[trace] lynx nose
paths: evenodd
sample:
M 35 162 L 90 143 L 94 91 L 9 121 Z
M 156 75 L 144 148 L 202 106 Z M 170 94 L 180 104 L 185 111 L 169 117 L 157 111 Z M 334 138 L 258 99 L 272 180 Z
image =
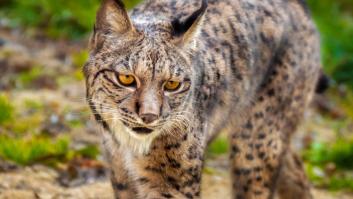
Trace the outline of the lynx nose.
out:
M 153 122 L 158 119 L 158 116 L 154 114 L 144 114 L 140 116 L 144 123 L 149 124 Z

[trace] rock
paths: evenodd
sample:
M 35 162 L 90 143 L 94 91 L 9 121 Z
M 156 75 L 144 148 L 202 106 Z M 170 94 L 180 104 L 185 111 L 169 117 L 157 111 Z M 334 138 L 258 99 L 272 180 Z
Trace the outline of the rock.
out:
M 56 136 L 60 134 L 65 133 L 70 131 L 70 127 L 66 125 L 63 117 L 59 115 L 53 114 L 52 114 L 43 125 L 41 131 L 51 136 Z
M 19 168 L 17 165 L 9 161 L 5 160 L 3 160 L 0 156 L 0 173 L 2 172 L 6 172 L 13 171 Z
M 6 42 L 4 39 L 0 38 L 0 47 L 4 46 Z
M 9 42 L 5 42 L 7 43 L 3 43 L 3 45 L 0 51 L 0 61 L 4 61 L 2 62 L 5 63 L 2 67 L 7 69 L 5 70 L 9 72 L 13 72 L 17 73 L 30 70 L 34 63 L 34 61 L 31 56 L 30 52 L 25 47 L 20 45 L 21 44 L 16 44 Z
M 108 178 L 108 172 L 105 165 L 98 161 L 82 158 L 76 158 L 74 159 L 68 163 L 68 168 L 62 171 L 60 176 L 58 180 L 60 184 L 66 187 L 74 187 L 81 186 L 85 184 L 90 184 L 96 182 L 103 181 Z

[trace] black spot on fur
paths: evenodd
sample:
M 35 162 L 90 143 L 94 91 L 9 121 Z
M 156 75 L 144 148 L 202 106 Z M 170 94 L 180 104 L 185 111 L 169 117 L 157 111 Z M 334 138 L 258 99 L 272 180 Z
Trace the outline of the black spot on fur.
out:
M 185 195 L 188 199 L 192 199 L 193 198 L 192 194 L 188 192 L 188 193 L 185 194 Z
M 275 92 L 274 89 L 270 89 L 267 93 L 268 96 L 270 97 L 274 96 Z
M 141 178 L 139 178 L 138 181 L 142 183 L 148 183 L 149 181 L 147 178 L 143 177 Z
M 167 193 L 162 193 L 161 195 L 166 198 L 173 198 L 173 196 L 171 194 Z
M 128 185 L 127 184 L 117 183 L 113 183 L 113 185 L 117 190 L 122 191 L 123 191 L 128 189 Z
M 258 139 L 262 139 L 266 138 L 266 134 L 262 133 L 261 132 L 258 136 Z
M 167 177 L 167 182 L 171 185 L 177 190 L 179 191 L 180 189 L 180 185 L 178 185 L 177 180 L 174 178 L 170 176 Z
M 260 176 L 258 176 L 254 179 L 257 179 L 255 180 L 259 182 L 262 181 L 262 177 Z
M 264 159 L 265 158 L 265 154 L 266 153 L 262 152 L 258 154 L 258 156 L 260 159 Z
M 246 154 L 246 156 L 245 156 L 247 160 L 251 160 L 250 161 L 254 159 L 253 155 L 251 154 Z

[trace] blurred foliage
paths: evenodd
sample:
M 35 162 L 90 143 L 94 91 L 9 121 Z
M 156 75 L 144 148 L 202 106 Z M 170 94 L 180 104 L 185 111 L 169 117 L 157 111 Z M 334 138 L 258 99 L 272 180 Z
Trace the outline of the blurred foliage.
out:
M 208 155 L 212 157 L 212 156 L 223 155 L 221 154 L 226 154 L 228 151 L 229 146 L 228 141 L 225 137 L 221 136 L 213 141 L 212 142 L 208 147 L 207 152 Z
M 74 53 L 71 56 L 72 62 L 73 60 L 73 65 L 76 69 L 76 72 L 75 70 L 74 75 L 75 79 L 80 81 L 84 80 L 84 76 L 82 72 L 82 66 L 84 66 L 89 57 L 89 55 L 88 50 L 81 50 L 81 51 Z
M 52 138 L 36 137 L 32 137 L 25 139 L 14 138 L 7 136 L 2 135 L 0 138 L 0 143 L 2 143 L 0 146 L 0 156 L 5 159 L 10 160 L 21 165 L 28 165 L 41 162 L 52 159 L 62 159 L 66 158 L 66 155 L 69 151 L 69 139 L 64 137 L 65 138 L 60 138 L 53 140 Z
M 93 27 L 95 19 L 95 14 L 100 4 L 100 0 L 77 0 L 73 1 L 61 0 L 52 1 L 44 0 L 6 0 L 6 2 L 1 4 L 0 17 L 5 16 L 11 19 L 10 24 L 11 27 L 16 27 L 21 26 L 30 29 L 41 29 L 49 36 L 53 38 L 69 38 L 78 39 L 90 32 Z M 126 4 L 128 8 L 132 8 L 140 0 L 125 0 Z
M 70 138 L 66 136 L 62 136 L 57 138 L 53 138 L 44 136 L 29 136 L 24 138 L 12 137 L 4 135 L 0 135 L 0 156 L 6 160 L 10 160 L 20 165 L 29 165 L 41 163 L 46 165 L 55 167 L 61 162 L 67 162 L 75 158 L 81 157 L 93 159 L 96 159 L 100 152 L 98 146 L 89 145 L 77 150 L 70 149 Z
M 34 113 L 36 114 L 32 114 L 25 117 L 20 117 L 16 118 L 16 122 L 12 123 L 8 123 L 4 126 L 12 132 L 14 133 L 12 134 L 20 135 L 24 135 L 27 133 L 38 133 L 38 130 L 43 122 L 45 121 L 45 115 L 41 113 Z
M 98 147 L 94 145 L 89 145 L 81 149 L 76 152 L 80 156 L 85 158 L 96 159 L 100 153 L 100 151 Z
M 304 159 L 306 162 L 306 167 L 307 173 L 312 182 L 317 186 L 328 188 L 335 191 L 336 190 L 344 189 L 348 190 L 353 191 L 353 179 L 352 181 L 353 173 L 353 139 L 348 140 L 344 139 L 339 139 L 333 143 L 320 143 L 316 142 L 312 143 L 310 147 L 304 153 Z
M 322 54 L 325 71 L 335 79 L 339 83 L 344 83 L 353 88 L 353 44 L 352 40 L 353 36 L 353 0 L 339 0 L 335 1 L 329 0 L 307 0 L 313 16 L 320 31 L 322 40 Z
M 0 93 L 0 125 L 5 123 L 6 122 L 10 121 L 13 117 L 13 107 L 10 103 L 6 95 Z
M 72 58 L 73 64 L 76 68 L 81 69 L 84 64 L 85 64 L 89 57 L 89 54 L 87 50 L 81 50 L 81 51 L 73 53 L 71 56 Z
M 349 176 L 343 176 L 333 177 L 329 178 L 329 180 L 328 185 L 327 185 L 330 190 L 336 191 L 344 189 L 344 190 L 353 191 L 353 179 L 352 181 L 353 176 L 351 175 Z
M 25 99 L 24 102 L 25 108 L 33 111 L 37 111 L 42 110 L 44 109 L 44 105 L 41 103 L 40 102 L 28 99 Z
M 352 123 L 353 121 L 353 91 L 352 89 L 348 89 L 345 87 L 337 87 L 339 88 L 334 88 L 327 91 L 326 92 L 329 97 L 330 95 L 330 103 L 334 105 L 337 109 L 342 110 L 347 118 L 348 121 L 349 119 Z
M 329 163 L 333 163 L 337 169 L 349 169 L 353 170 L 353 140 L 350 140 L 340 139 L 333 143 L 313 143 L 309 149 L 304 153 L 304 159 L 314 165 L 323 166 Z
M 43 74 L 43 69 L 39 66 L 33 66 L 30 71 L 22 72 L 18 77 L 19 83 L 21 87 L 25 87 L 29 85 L 37 79 Z
M 21 100 L 20 104 L 16 103 L 16 105 L 4 94 L 0 94 L 0 157 L 6 160 L 9 160 L 20 165 L 44 164 L 55 167 L 61 162 L 65 163 L 75 158 L 83 157 L 84 158 L 96 159 L 100 152 L 98 146 L 92 145 L 84 145 L 79 147 L 75 146 L 71 147 L 71 143 L 72 141 L 70 135 L 64 132 L 57 134 L 48 133 L 45 127 L 49 125 L 51 121 L 48 121 L 49 115 L 54 114 L 55 111 L 50 109 L 58 109 L 57 105 L 45 105 L 40 102 L 29 99 Z M 58 114 L 64 114 L 67 118 L 59 125 L 74 127 L 78 124 L 82 125 L 82 122 L 75 116 L 68 117 L 70 108 L 65 108 Z M 15 122 L 12 121 L 16 118 Z
M 347 191 L 353 191 L 353 173 L 351 172 L 333 171 L 333 173 L 331 173 L 332 171 L 327 170 L 324 168 L 317 166 L 315 166 L 309 163 L 305 163 L 306 168 L 306 172 L 311 182 L 317 187 L 328 189 L 332 191 L 346 190 Z

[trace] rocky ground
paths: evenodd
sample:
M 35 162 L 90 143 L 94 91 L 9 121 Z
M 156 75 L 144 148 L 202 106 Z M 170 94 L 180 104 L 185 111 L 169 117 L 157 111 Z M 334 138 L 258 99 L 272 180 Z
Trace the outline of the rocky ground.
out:
M 20 107 L 23 100 L 28 99 L 39 101 L 54 110 L 47 115 L 48 119 L 42 128 L 56 135 L 68 130 L 74 146 L 85 144 L 100 144 L 99 135 L 94 123 L 87 114 L 87 107 L 84 100 L 84 84 L 79 74 L 81 69 L 70 55 L 73 52 L 78 52 L 86 46 L 81 43 L 75 43 L 44 41 L 33 41 L 22 36 L 20 32 L 0 31 L 0 89 L 9 94 L 15 107 Z M 18 166 L 6 161 L 0 160 L 0 199 L 30 199 L 73 198 L 77 199 L 96 198 L 113 198 L 112 191 L 106 175 L 104 162 L 100 156 L 97 160 L 76 160 L 68 165 L 62 165 L 57 169 L 37 164 L 25 167 Z M 227 169 L 227 159 L 225 154 L 215 158 L 208 159 L 205 170 L 202 189 L 203 198 L 208 199 L 220 198 L 225 199 L 230 198 L 230 181 Z M 41 66 L 40 70 L 48 71 L 39 76 L 34 81 L 28 82 L 29 88 L 19 82 L 17 75 L 23 71 L 27 71 L 34 66 Z M 324 190 L 314 189 L 315 199 L 346 199 L 353 198 L 353 195 L 341 193 L 332 193 Z M 300 129 L 300 136 L 293 141 L 296 148 L 301 148 L 308 129 L 315 128 L 306 122 Z M 85 121 L 83 127 L 75 128 L 69 128 L 60 121 L 73 117 L 77 117 Z M 78 173 L 74 179 L 68 177 L 72 167 L 81 167 L 74 172 Z M 61 110 L 66 110 L 68 106 L 70 111 L 65 111 L 64 116 Z M 328 131 L 326 139 L 331 135 Z M 76 74 L 77 78 L 70 78 Z M 308 117 L 312 116 L 310 112 Z M 309 138 L 315 139 L 315 136 Z

